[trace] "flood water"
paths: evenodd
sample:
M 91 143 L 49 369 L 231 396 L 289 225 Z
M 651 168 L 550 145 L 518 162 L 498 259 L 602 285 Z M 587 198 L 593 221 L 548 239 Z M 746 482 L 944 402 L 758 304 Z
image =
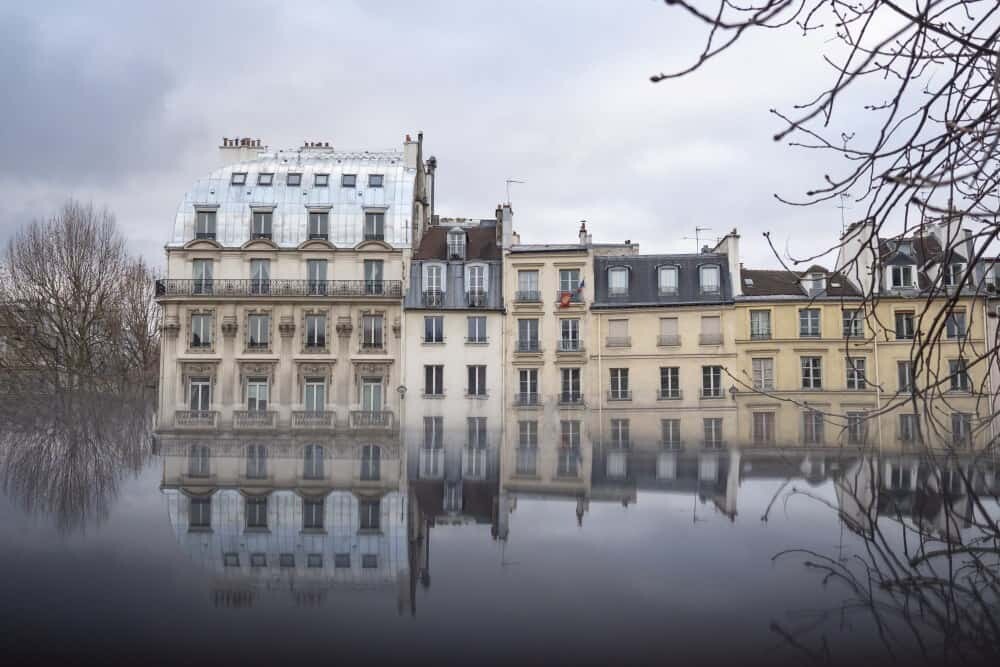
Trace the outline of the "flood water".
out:
M 526 490 L 500 473 L 458 485 L 408 472 L 406 447 L 373 462 L 352 458 L 353 441 L 306 453 L 290 440 L 250 464 L 246 438 L 160 440 L 152 447 L 127 427 L 109 434 L 105 425 L 79 432 L 41 431 L 32 447 L 7 449 L 0 509 L 0 567 L 7 574 L 0 611 L 2 653 L 32 662 L 286 662 L 298 659 L 497 663 L 857 664 L 863 658 L 926 664 L 980 664 L 996 654 L 997 588 L 983 583 L 984 573 L 957 554 L 925 571 L 908 565 L 908 556 L 926 552 L 972 544 L 995 548 L 997 543 L 977 541 L 997 506 L 993 463 L 842 450 L 765 452 L 733 446 L 718 452 L 678 452 L 668 474 L 607 479 L 592 472 L 584 486 Z M 892 586 L 915 575 L 940 577 L 960 593 L 940 585 L 899 591 Z M 28 441 L 32 425 L 7 430 Z M 969 585 L 981 592 L 980 603 L 961 592 Z M 996 551 L 984 561 L 996 573 Z

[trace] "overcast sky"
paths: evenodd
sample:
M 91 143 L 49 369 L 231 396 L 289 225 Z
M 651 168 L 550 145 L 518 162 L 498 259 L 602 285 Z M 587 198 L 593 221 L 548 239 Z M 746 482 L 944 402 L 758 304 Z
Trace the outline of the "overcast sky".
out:
M 776 144 L 770 137 L 780 126 L 768 110 L 808 99 L 822 64 L 819 44 L 793 34 L 765 34 L 686 80 L 652 84 L 649 75 L 689 64 L 700 47 L 701 30 L 686 17 L 656 0 L 454 2 L 404 1 L 257 3 L 24 3 L 0 8 L 0 87 L 7 102 L 0 125 L 0 238 L 5 239 L 22 223 L 49 214 L 69 196 L 111 207 L 134 248 L 160 265 L 178 203 L 192 182 L 215 167 L 221 136 L 256 136 L 272 147 L 296 147 L 305 139 L 327 141 L 341 149 L 400 148 L 405 133 L 425 132 L 425 153 L 438 157 L 438 214 L 491 217 L 510 176 L 526 182 L 512 187 L 515 225 L 525 242 L 572 241 L 583 218 L 598 241 L 635 240 L 644 252 L 694 251 L 694 226 L 710 227 L 710 238 L 738 227 L 746 265 L 776 266 L 761 234 L 771 230 L 776 243 L 802 253 L 833 242 L 840 230 L 840 213 L 832 203 L 811 209 L 778 204 L 773 193 L 797 197 L 834 168 L 825 157 Z

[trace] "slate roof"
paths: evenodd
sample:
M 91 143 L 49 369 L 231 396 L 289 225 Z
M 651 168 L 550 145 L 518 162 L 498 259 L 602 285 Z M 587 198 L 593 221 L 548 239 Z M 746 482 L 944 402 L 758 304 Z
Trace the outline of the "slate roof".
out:
M 791 296 L 806 298 L 860 298 L 861 294 L 849 280 L 839 273 L 832 273 L 820 265 L 813 265 L 807 271 L 800 273 L 787 270 L 741 269 L 741 278 L 743 295 L 748 297 Z M 810 296 L 803 288 L 800 281 L 802 276 L 811 273 L 823 273 L 827 279 L 827 289 L 817 295 Z
M 699 253 L 695 254 L 602 256 L 594 257 L 594 308 L 617 308 L 641 306 L 726 303 L 733 302 L 727 255 L 718 253 Z M 608 270 L 614 267 L 625 267 L 629 269 L 629 289 L 627 295 L 608 295 Z M 703 294 L 700 289 L 699 268 L 704 265 L 714 265 L 720 267 L 720 292 L 712 294 Z M 679 269 L 678 288 L 676 294 L 659 294 L 658 269 L 662 266 L 674 266 Z
M 496 241 L 497 228 L 494 220 L 483 220 L 479 226 L 458 227 L 466 232 L 466 260 L 499 260 L 503 257 Z M 418 260 L 432 259 L 447 260 L 447 235 L 449 230 L 456 227 L 444 226 L 431 226 L 425 232 L 417 249 L 412 258 Z

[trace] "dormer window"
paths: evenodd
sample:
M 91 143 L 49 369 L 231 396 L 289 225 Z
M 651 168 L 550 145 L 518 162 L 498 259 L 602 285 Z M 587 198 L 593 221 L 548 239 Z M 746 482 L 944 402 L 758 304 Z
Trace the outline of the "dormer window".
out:
M 804 276 L 802 280 L 802 285 L 806 292 L 811 295 L 823 291 L 826 287 L 826 277 L 820 273 L 809 273 Z
M 464 231 L 460 230 L 452 230 L 448 232 L 447 239 L 448 258 L 451 260 L 464 260 L 466 256 L 466 236 Z
M 943 283 L 945 286 L 952 287 L 961 285 L 964 273 L 966 268 L 964 263 L 953 263 L 944 266 L 943 277 Z
M 914 267 L 911 265 L 899 265 L 890 267 L 891 288 L 908 288 L 914 286 Z
M 623 296 L 628 294 L 629 288 L 629 273 L 627 268 L 623 267 L 615 267 L 608 270 L 608 291 L 610 296 Z
M 318 173 L 314 175 L 314 187 L 329 187 L 329 174 L 322 173 Z
M 716 265 L 708 265 L 700 267 L 699 271 L 700 289 L 702 294 L 717 294 L 721 291 L 720 276 L 720 268 Z
M 246 172 L 233 172 L 231 177 L 230 185 L 243 186 L 246 182 Z
M 216 210 L 196 210 L 195 239 L 209 239 L 214 240 L 216 237 Z
M 666 266 L 658 268 L 658 287 L 660 295 L 673 295 L 677 294 L 678 288 L 678 268 L 673 266 Z
M 357 177 L 356 174 L 342 174 L 341 181 L 341 187 L 346 188 L 356 188 L 356 181 Z
M 383 174 L 370 174 L 368 177 L 368 188 L 382 188 L 384 178 Z
M 286 179 L 286 186 L 297 187 L 301 185 L 301 173 L 288 173 Z
M 272 186 L 274 173 L 258 173 L 257 185 L 262 186 Z

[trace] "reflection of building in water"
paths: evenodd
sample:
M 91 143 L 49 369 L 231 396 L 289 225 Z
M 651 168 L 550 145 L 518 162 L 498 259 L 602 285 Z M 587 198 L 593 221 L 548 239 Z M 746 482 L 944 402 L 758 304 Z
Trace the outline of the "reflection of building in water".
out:
M 170 519 L 182 548 L 212 576 L 213 595 L 219 604 L 245 606 L 268 591 L 289 591 L 297 603 L 314 606 L 337 588 L 370 588 L 395 592 L 400 610 L 412 608 L 409 503 L 400 449 L 396 444 L 343 442 L 330 438 L 240 438 L 225 434 L 213 439 L 168 437 L 161 440 L 164 465 L 162 488 L 167 501 Z

